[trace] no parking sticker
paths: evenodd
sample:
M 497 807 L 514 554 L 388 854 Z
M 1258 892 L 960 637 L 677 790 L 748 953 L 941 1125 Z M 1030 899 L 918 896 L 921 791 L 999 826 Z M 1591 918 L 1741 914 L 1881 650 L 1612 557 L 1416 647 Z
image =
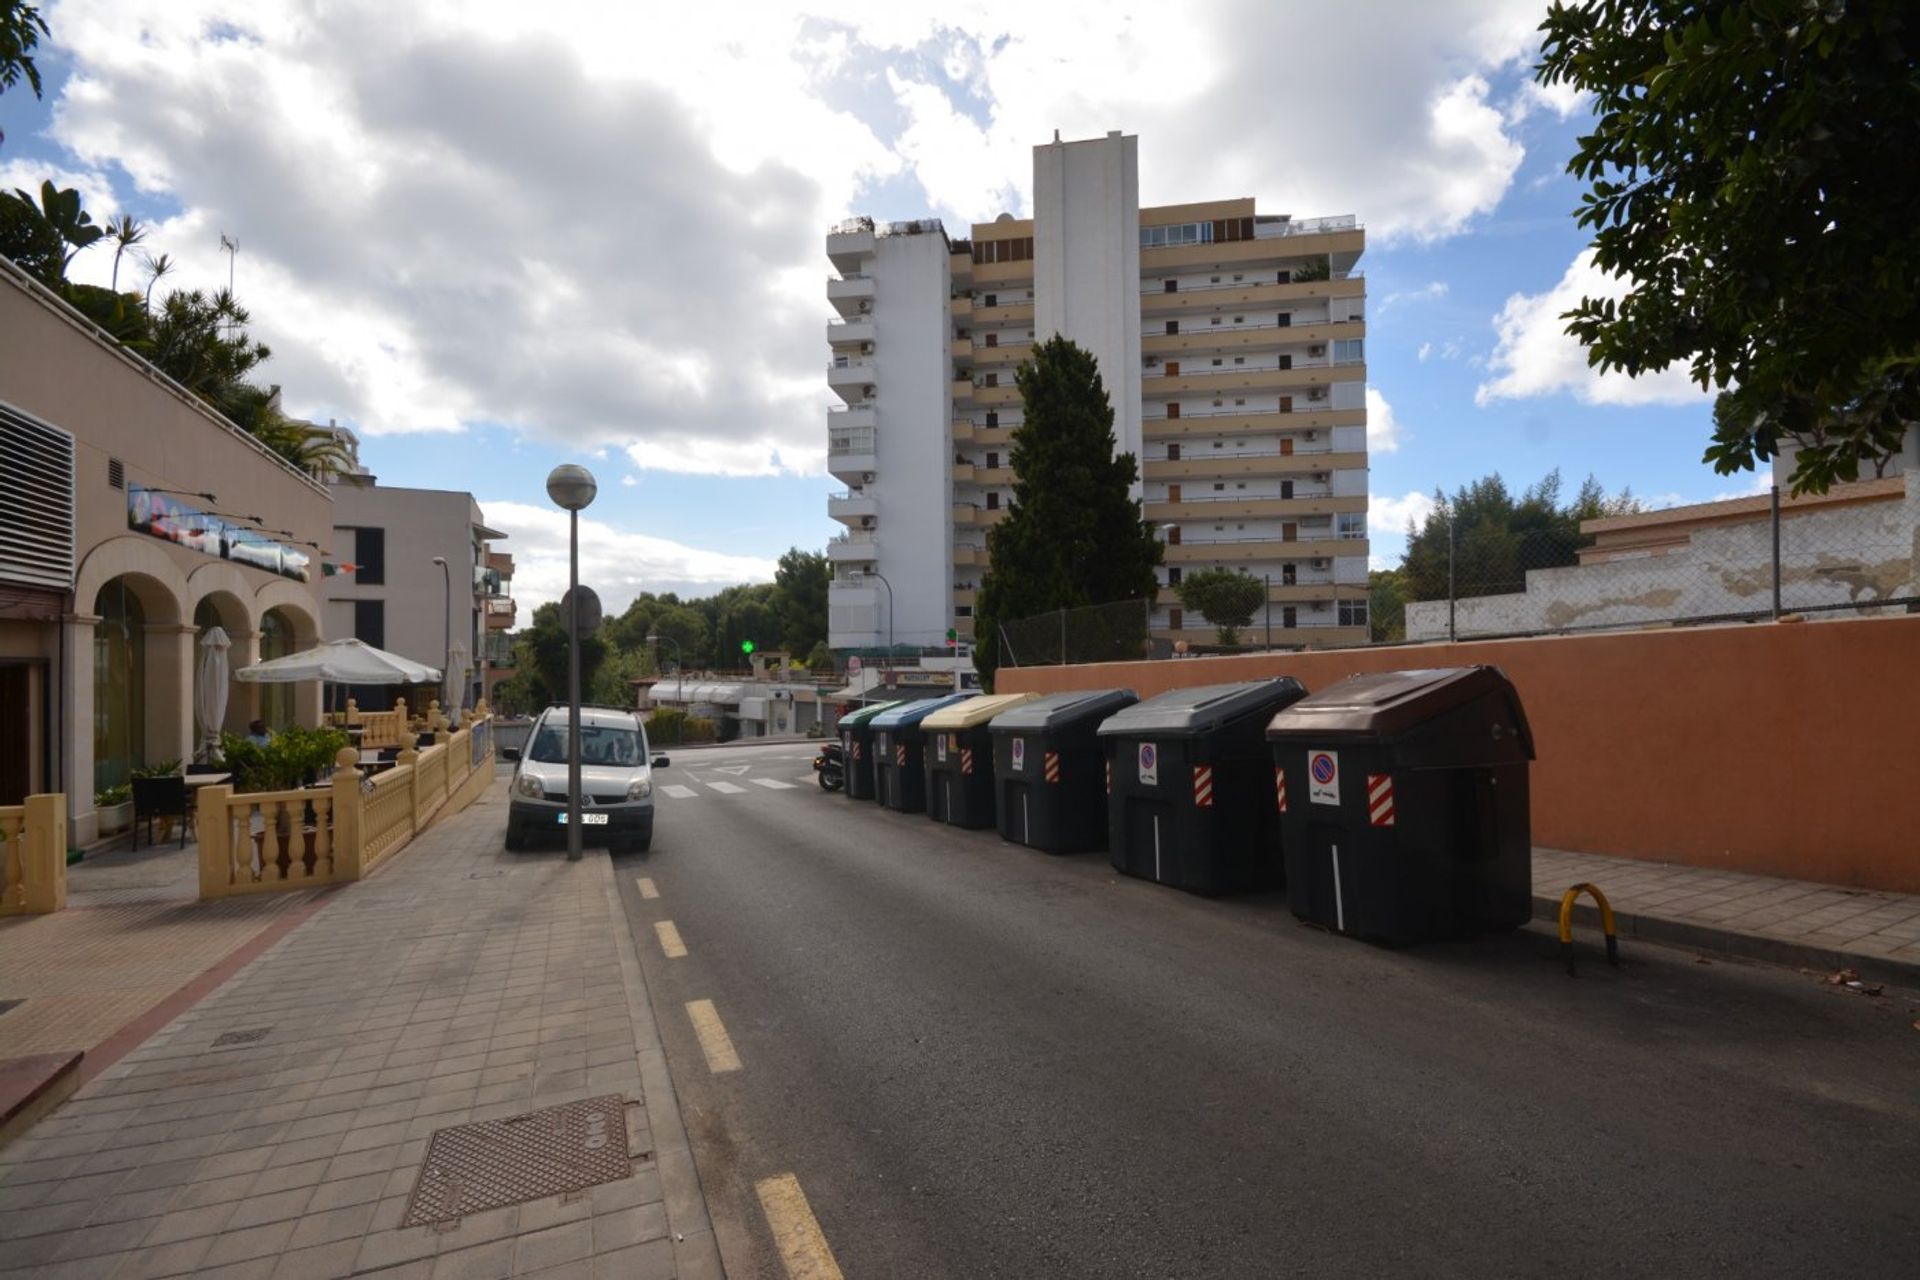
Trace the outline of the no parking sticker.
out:
M 1308 756 L 1309 798 L 1311 803 L 1339 806 L 1340 802 L 1340 789 L 1337 754 L 1330 751 L 1309 751 Z
M 1154 744 L 1143 742 L 1138 746 L 1138 782 L 1143 785 L 1157 785 L 1157 751 Z
M 1014 772 L 1024 772 L 1025 750 L 1025 743 L 1023 738 L 1015 737 L 1011 739 L 1011 767 Z

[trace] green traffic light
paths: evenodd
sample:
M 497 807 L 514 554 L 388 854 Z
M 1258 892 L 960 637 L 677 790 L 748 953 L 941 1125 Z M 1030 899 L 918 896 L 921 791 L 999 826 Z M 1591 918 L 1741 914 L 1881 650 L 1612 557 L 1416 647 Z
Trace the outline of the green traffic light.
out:
M 742 653 L 750 655 L 755 651 L 755 645 L 753 641 L 749 640 L 744 640 L 741 645 Z

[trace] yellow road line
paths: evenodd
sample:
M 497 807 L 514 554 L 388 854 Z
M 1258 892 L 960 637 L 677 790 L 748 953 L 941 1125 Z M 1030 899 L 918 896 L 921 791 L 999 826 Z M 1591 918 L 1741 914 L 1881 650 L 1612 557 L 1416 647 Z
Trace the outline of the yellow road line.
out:
M 689 953 L 673 921 L 655 922 L 654 927 L 662 950 L 668 958 L 684 958 Z
M 636 877 L 636 884 L 643 899 L 655 899 L 659 898 L 659 892 L 651 878 L 645 877 Z
M 790 1280 L 842 1280 L 842 1274 L 795 1176 L 790 1173 L 758 1181 L 756 1190 Z
M 718 1073 L 739 1070 L 742 1064 L 711 1000 L 689 1001 L 686 1008 L 711 1072 Z

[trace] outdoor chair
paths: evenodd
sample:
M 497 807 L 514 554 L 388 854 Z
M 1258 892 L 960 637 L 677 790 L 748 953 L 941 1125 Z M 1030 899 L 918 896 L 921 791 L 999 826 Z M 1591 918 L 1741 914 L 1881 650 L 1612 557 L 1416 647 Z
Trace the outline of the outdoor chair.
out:
M 141 821 L 146 821 L 149 846 L 154 844 L 152 826 L 155 817 L 174 817 L 179 823 L 180 847 L 184 848 L 192 814 L 188 799 L 189 794 L 184 777 L 175 775 L 149 778 L 133 778 L 131 782 L 134 804 L 133 847 L 137 851 Z

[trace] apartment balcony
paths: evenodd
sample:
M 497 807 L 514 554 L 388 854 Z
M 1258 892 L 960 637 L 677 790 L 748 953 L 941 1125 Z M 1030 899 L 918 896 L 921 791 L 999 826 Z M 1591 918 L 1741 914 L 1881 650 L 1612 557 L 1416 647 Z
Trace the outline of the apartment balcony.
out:
M 1178 358 L 1185 353 L 1224 354 L 1277 351 L 1308 345 L 1329 343 L 1335 340 L 1364 338 L 1366 325 L 1363 320 L 1280 325 L 1269 314 L 1267 323 L 1213 326 L 1202 319 L 1185 322 L 1180 333 L 1149 333 L 1142 336 L 1142 351 L 1145 356 Z
M 964 410 L 972 405 L 976 392 L 970 374 L 953 377 L 950 383 L 950 397 L 955 410 Z
M 1215 409 L 1183 410 L 1178 418 L 1167 417 L 1164 412 L 1142 415 L 1143 434 L 1146 439 L 1178 439 L 1198 435 L 1286 434 L 1301 437 L 1299 444 L 1310 451 L 1317 444 L 1321 452 L 1330 449 L 1331 429 L 1338 426 L 1366 426 L 1366 417 L 1364 409 L 1336 410 L 1325 408 L 1253 411 L 1241 406 L 1225 406 Z M 1315 435 L 1317 440 L 1304 440 L 1307 434 Z
M 1252 369 L 1240 366 L 1190 369 L 1182 365 L 1178 374 L 1142 377 L 1142 397 L 1194 397 L 1217 398 L 1233 395 L 1310 392 L 1314 388 L 1341 382 L 1365 382 L 1365 362 L 1348 364 L 1297 364 L 1292 368 Z M 1321 404 L 1308 396 L 1307 404 Z
M 1336 266 L 1351 265 L 1365 250 L 1365 232 L 1356 226 L 1351 228 L 1328 228 L 1279 236 L 1257 234 L 1253 240 L 1222 241 L 1144 248 L 1140 250 L 1141 273 L 1149 275 L 1240 268 L 1255 264 L 1294 262 L 1306 257 L 1332 257 Z
M 995 288 L 1017 287 L 1024 290 L 1033 286 L 1035 275 L 1034 262 L 1030 259 L 990 263 L 975 263 L 972 275 L 972 281 L 975 292 L 991 291 Z
M 952 505 L 952 521 L 955 526 L 964 527 L 971 527 L 981 523 L 977 517 L 983 510 L 970 503 L 957 502 Z
M 976 469 L 969 463 L 955 462 L 951 468 L 950 476 L 953 484 L 969 484 L 974 482 Z
M 829 232 L 826 238 L 827 256 L 837 270 L 844 274 L 858 270 L 875 252 L 876 231 L 870 218 L 854 218 L 842 223 Z
M 877 500 L 873 495 L 856 491 L 831 494 L 828 499 L 828 516 L 853 528 L 871 528 L 877 517 Z
M 958 419 L 952 422 L 952 438 L 957 443 L 967 443 L 973 441 L 977 428 L 971 419 Z
M 1009 374 L 998 386 L 971 386 L 971 402 L 979 406 L 991 407 L 1017 405 L 1021 403 L 1020 395 Z M 956 399 L 960 391 L 956 384 Z
M 976 368 L 1013 369 L 1029 358 L 1034 344 L 1032 340 L 1024 340 L 994 345 L 980 345 L 973 350 L 973 362 Z
M 1369 540 L 1362 538 L 1341 538 L 1330 529 L 1325 531 L 1304 531 L 1294 538 L 1227 539 L 1211 541 L 1188 540 L 1165 546 L 1164 562 L 1170 564 L 1236 564 L 1295 561 L 1305 558 L 1366 557 L 1369 553 Z
M 987 550 L 983 547 L 974 547 L 962 544 L 954 544 L 952 562 L 956 566 L 985 566 L 989 563 Z
M 1274 310 L 1296 306 L 1304 302 L 1325 301 L 1334 298 L 1365 298 L 1365 279 L 1357 273 L 1351 273 L 1345 278 L 1280 284 L 1269 275 L 1269 282 L 1247 281 L 1219 285 L 1197 286 L 1167 293 L 1156 287 L 1147 287 L 1140 297 L 1143 323 L 1195 313 L 1229 309 Z
M 971 297 L 964 294 L 952 296 L 949 303 L 949 316 L 956 319 L 963 319 L 971 316 L 973 309 Z
M 484 614 L 488 630 L 508 630 L 514 626 L 517 616 L 517 602 L 510 597 L 495 596 L 484 599 Z
M 993 466 L 981 466 L 973 467 L 975 483 L 985 486 L 1003 488 L 1010 487 L 1014 481 L 1014 474 L 1011 468 L 1005 465 Z
M 1365 495 L 1342 496 L 1320 495 L 1289 498 L 1207 494 L 1145 503 L 1145 516 L 1156 523 L 1212 522 L 1258 518 L 1280 518 L 1287 519 L 1326 516 L 1342 513 L 1365 513 L 1368 501 Z
M 996 303 L 992 305 L 974 305 L 969 312 L 975 328 L 1004 327 L 1033 328 L 1035 310 L 1033 301 L 1024 299 L 1018 302 Z
M 974 429 L 971 441 L 977 446 L 991 448 L 1011 446 L 1014 428 L 1009 426 L 987 427 L 982 426 Z
M 875 282 L 870 276 L 855 274 L 828 279 L 826 290 L 828 301 L 841 316 L 849 318 L 871 312 L 876 294 Z
M 976 589 L 955 589 L 952 594 L 952 604 L 957 607 L 966 607 L 970 610 L 975 603 L 977 593 Z
M 1282 573 L 1277 571 L 1269 574 L 1251 573 L 1252 577 L 1268 579 L 1267 602 L 1274 604 L 1308 605 L 1344 599 L 1355 600 L 1368 598 L 1369 589 L 1365 583 L 1335 583 L 1324 569 L 1310 571 L 1298 570 L 1299 580 L 1293 583 L 1284 582 Z M 1181 603 L 1178 584 L 1162 584 L 1158 589 L 1155 602 L 1162 607 L 1179 607 Z M 1290 563 L 1317 563 L 1311 560 L 1296 561 Z
M 971 337 L 954 337 L 950 342 L 950 356 L 956 365 L 969 364 L 973 362 L 975 354 L 975 347 Z
M 1193 456 L 1179 459 L 1147 459 L 1142 463 L 1143 479 L 1178 481 L 1189 478 L 1215 480 L 1224 478 L 1266 476 L 1296 476 L 1303 473 L 1365 468 L 1368 460 L 1363 452 L 1314 452 L 1298 449 L 1294 451 L 1250 450 L 1194 452 Z
M 859 485 L 871 481 L 878 469 L 875 428 L 870 425 L 829 425 L 828 471 L 836 478 L 851 485 Z
M 845 534 L 829 539 L 827 545 L 827 555 L 830 562 L 837 564 L 876 563 L 879 558 L 878 541 L 870 535 Z
M 859 316 L 852 319 L 828 322 L 826 327 L 828 343 L 837 349 L 872 343 L 875 335 L 875 326 L 870 316 Z

